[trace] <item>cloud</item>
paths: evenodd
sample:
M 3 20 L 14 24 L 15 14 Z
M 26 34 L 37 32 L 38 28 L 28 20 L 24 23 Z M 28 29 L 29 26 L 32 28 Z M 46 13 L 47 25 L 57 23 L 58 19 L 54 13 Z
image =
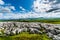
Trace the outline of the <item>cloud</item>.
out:
M 56 0 L 50 2 L 49 0 L 46 0 L 46 1 L 45 0 L 36 0 L 36 1 L 34 1 L 34 3 L 33 3 L 33 7 L 32 7 L 33 9 L 32 10 L 34 10 L 34 11 L 29 11 L 29 12 L 26 12 L 26 9 L 22 7 L 21 5 L 20 8 L 22 10 L 22 13 L 21 12 L 16 12 L 17 13 L 13 12 L 12 10 L 16 10 L 14 6 L 10 5 L 9 6 L 7 5 L 7 6 L 2 6 L 0 5 L 0 19 L 40 18 L 39 17 L 44 17 L 44 18 L 57 18 L 60 17 L 60 9 L 51 12 L 53 12 L 47 13 L 46 11 L 50 10 L 50 9 L 54 9 L 54 8 L 60 8 L 60 6 L 59 5 L 60 5 L 60 3 L 59 4 L 53 4 L 57 2 Z M 5 4 L 2 4 L 5 5 Z M 11 9 L 13 9 L 11 10 Z
M 0 5 L 3 5 L 4 3 L 4 1 L 0 0 Z
M 16 10 L 14 6 L 10 6 L 10 9 L 15 10 Z
M 47 18 L 59 18 L 60 16 L 60 12 L 56 13 L 47 13 L 49 14 L 43 13 L 39 14 L 30 12 L 22 14 L 20 13 L 16 14 L 12 13 L 8 14 L 8 13 L 4 15 L 1 13 L 0 15 L 0 19 L 14 19 L 27 18 L 38 18 L 42 17 Z
M 60 12 L 54 13 L 44 13 L 38 14 L 34 12 L 24 12 L 24 14 L 20 13 L 17 13 L 17 14 L 13 12 L 9 14 L 7 12 L 5 15 L 1 13 L 0 14 L 0 19 L 14 19 L 27 18 L 38 18 L 42 17 L 47 18 L 59 18 L 60 16 Z
M 20 13 L 16 13 L 18 14 L 11 12 L 13 13 L 7 14 L 9 13 L 5 13 L 5 15 L 1 13 L 0 16 L 1 14 L 0 19 L 15 19 L 26 18 L 36 18 L 40 17 L 40 15 L 36 13 L 30 12 L 24 12 L 24 14 Z
M 4 6 L 5 4 L 4 5 L 0 5 L 0 13 L 9 13 L 14 12 L 11 10 L 16 10 L 15 7 L 9 4 L 9 5 Z
M 52 0 L 50 3 L 50 0 L 36 0 L 35 2 L 34 0 L 33 9 L 35 12 L 45 12 L 51 9 L 52 9 L 53 5 L 53 4 L 57 2 L 56 0 Z
M 26 11 L 25 10 L 21 5 L 20 8 L 22 11 Z
M 10 13 L 11 11 L 12 10 L 8 8 L 10 7 L 3 7 L 3 5 L 0 9 L 0 13 Z

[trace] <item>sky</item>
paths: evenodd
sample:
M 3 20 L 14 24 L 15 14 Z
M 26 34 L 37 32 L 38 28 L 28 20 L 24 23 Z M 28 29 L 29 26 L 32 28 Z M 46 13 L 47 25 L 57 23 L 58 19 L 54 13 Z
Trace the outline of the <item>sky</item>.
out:
M 38 18 L 42 17 L 47 18 L 60 18 L 60 0 L 0 0 L 0 19 L 14 19 L 27 18 Z

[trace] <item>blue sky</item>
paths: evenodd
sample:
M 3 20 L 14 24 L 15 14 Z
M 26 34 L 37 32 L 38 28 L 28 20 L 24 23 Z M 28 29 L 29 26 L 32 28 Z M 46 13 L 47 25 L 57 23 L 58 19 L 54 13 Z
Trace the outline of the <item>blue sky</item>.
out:
M 48 18 L 60 18 L 60 0 L 0 0 L 0 19 L 14 19 L 27 18 L 37 18 L 41 17 Z M 46 11 L 50 11 L 48 10 L 53 10 L 53 11 L 49 12 Z M 52 9 L 56 9 L 58 10 L 54 10 Z
M 30 12 L 31 8 L 32 3 L 33 5 L 33 0 L 3 0 L 6 4 L 10 4 L 15 7 L 16 11 L 21 11 L 21 9 L 19 7 L 21 6 L 27 10 L 29 10 Z

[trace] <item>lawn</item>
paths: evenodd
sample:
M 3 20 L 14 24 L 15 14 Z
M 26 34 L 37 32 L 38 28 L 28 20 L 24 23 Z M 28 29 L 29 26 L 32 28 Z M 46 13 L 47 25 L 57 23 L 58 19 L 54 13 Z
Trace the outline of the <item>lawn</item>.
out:
M 4 37 L 6 36 L 0 37 L 0 40 L 53 40 L 50 38 L 45 34 L 32 34 L 26 33 L 22 33 L 14 36 L 8 36 Z

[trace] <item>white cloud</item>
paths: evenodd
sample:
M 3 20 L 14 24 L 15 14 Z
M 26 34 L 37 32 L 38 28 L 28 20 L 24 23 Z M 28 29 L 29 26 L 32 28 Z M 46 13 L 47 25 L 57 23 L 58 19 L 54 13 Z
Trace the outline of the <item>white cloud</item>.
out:
M 3 5 L 4 3 L 4 1 L 0 0 L 0 4 Z
M 15 10 L 15 7 L 14 6 L 10 6 L 10 10 L 11 9 Z
M 56 12 L 58 13 L 53 13 L 45 14 L 44 17 L 47 18 L 60 18 L 60 12 Z
M 11 12 L 14 12 L 12 10 L 15 10 L 15 7 L 14 6 L 8 5 L 7 6 L 2 6 L 0 5 L 0 13 L 11 13 Z M 4 4 L 5 5 L 5 4 Z M 11 9 L 12 9 L 12 10 Z
M 60 12 L 53 12 L 47 13 L 45 12 L 49 10 L 54 8 L 51 7 L 58 8 L 60 8 L 60 5 L 59 7 L 60 4 L 57 5 L 58 4 L 54 5 L 52 4 L 58 1 L 55 1 L 57 0 L 50 2 L 48 1 L 50 0 L 44 1 L 46 0 L 36 0 L 35 2 L 34 0 L 33 9 L 31 9 L 35 11 L 33 12 L 34 11 L 29 12 L 25 12 L 25 10 L 27 10 L 21 6 L 20 7 L 21 10 L 24 11 L 24 12 L 20 13 L 19 12 L 15 13 L 10 9 L 16 10 L 15 7 L 10 5 L 10 8 L 9 6 L 5 6 L 4 8 L 4 6 L 0 6 L 0 19 L 13 19 L 26 18 L 37 18 L 42 17 L 49 18 L 60 17 Z M 58 9 L 57 11 L 59 11 Z M 6 14 L 3 14 L 4 13 Z
M 25 10 L 21 5 L 20 8 L 21 10 L 25 11 Z
M 5 7 L 1 6 L 0 11 L 0 13 L 8 13 L 12 12 L 10 8 L 9 10 L 9 7 Z
M 56 3 L 58 1 L 54 0 L 51 2 L 48 1 L 50 0 L 36 0 L 35 2 L 34 0 L 33 9 L 35 12 L 45 12 L 51 9 L 52 9 L 53 5 L 53 3 Z
M 34 12 L 27 12 L 26 14 L 26 12 L 23 14 L 19 13 L 15 14 L 17 13 L 12 13 L 8 14 L 7 12 L 4 16 L 1 12 L 0 17 L 0 19 L 13 19 L 26 18 L 40 18 L 38 17 L 50 18 L 60 17 L 60 12 L 54 13 L 44 13 L 38 14 Z

